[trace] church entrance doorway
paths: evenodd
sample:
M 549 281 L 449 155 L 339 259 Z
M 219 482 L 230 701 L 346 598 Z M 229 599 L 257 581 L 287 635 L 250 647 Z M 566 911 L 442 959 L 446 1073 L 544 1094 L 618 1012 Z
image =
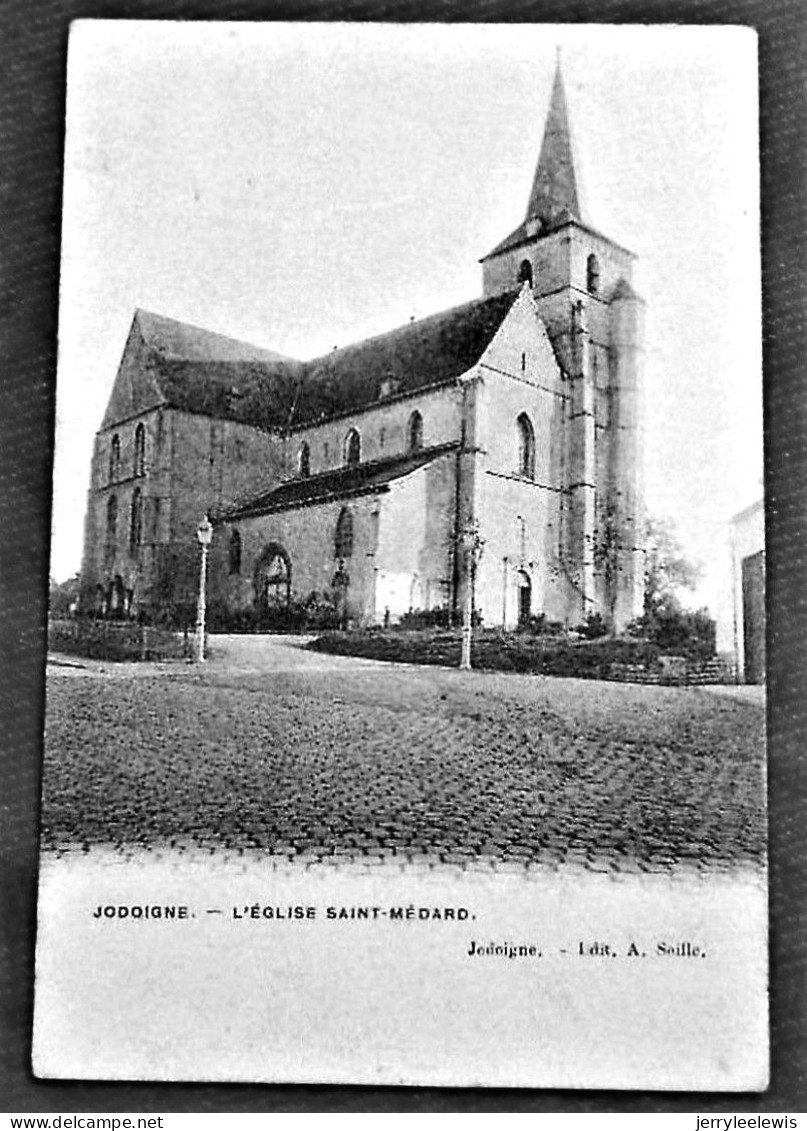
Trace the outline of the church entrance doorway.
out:
M 256 565 L 254 582 L 256 607 L 261 614 L 267 614 L 288 608 L 291 594 L 291 564 L 288 554 L 281 545 L 272 542 L 262 553 Z
M 532 588 L 530 579 L 527 573 L 523 571 L 519 571 L 517 576 L 518 590 L 518 623 L 519 627 L 523 627 L 528 623 L 531 615 L 531 592 Z

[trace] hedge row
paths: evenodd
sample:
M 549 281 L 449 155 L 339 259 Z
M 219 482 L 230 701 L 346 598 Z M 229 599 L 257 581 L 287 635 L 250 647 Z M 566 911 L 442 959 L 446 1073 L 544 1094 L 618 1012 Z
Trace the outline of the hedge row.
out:
M 48 627 L 48 650 L 90 658 L 117 661 L 178 659 L 188 655 L 189 645 L 180 635 L 132 621 L 115 622 L 77 618 L 72 620 L 50 621 Z
M 612 679 L 658 683 L 728 682 L 732 676 L 726 667 L 714 661 L 709 664 L 681 660 L 681 666 L 670 668 L 657 643 L 627 638 L 573 641 L 565 637 L 550 638 L 482 630 L 475 633 L 472 646 L 472 664 L 479 669 L 595 679 Z M 461 634 L 458 630 L 408 632 L 373 629 L 362 632 L 326 632 L 308 645 L 312 650 L 387 661 L 456 667 L 460 662 Z

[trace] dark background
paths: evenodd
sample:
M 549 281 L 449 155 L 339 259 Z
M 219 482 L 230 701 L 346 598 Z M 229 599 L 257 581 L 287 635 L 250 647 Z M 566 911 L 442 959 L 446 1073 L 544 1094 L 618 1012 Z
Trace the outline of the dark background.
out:
M 271 4 L 240 0 L 4 0 L 0 8 L 0 643 L 0 892 L 0 1102 L 6 1112 L 466 1111 L 803 1111 L 807 1094 L 805 857 L 803 827 L 807 817 L 804 741 L 806 644 L 805 446 L 804 223 L 805 146 L 804 93 L 807 4 L 801 0 L 483 0 L 473 5 L 452 0 L 347 0 L 293 0 Z M 33 990 L 38 806 L 57 333 L 58 264 L 67 33 L 73 18 L 217 19 L 667 23 L 742 24 L 758 28 L 760 57 L 768 611 L 770 771 L 772 1086 L 765 1096 L 644 1093 L 58 1082 L 33 1080 L 29 1066 Z

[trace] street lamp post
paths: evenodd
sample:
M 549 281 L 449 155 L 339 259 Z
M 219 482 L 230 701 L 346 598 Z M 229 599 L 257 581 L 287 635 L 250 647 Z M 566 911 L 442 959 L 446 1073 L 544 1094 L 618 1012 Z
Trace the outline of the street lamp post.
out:
M 197 606 L 196 629 L 196 662 L 204 662 L 205 656 L 206 587 L 207 557 L 212 538 L 213 528 L 206 514 L 196 531 L 201 550 L 200 574 Z
M 470 520 L 461 532 L 460 543 L 464 552 L 466 573 L 463 615 L 460 666 L 460 670 L 471 670 L 472 620 L 473 622 L 474 588 L 476 565 L 484 544 L 479 534 L 478 523 L 474 520 Z

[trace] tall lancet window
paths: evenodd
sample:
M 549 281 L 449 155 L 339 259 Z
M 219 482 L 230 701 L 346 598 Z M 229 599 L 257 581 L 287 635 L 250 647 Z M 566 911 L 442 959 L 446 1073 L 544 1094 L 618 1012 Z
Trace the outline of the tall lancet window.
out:
M 597 295 L 599 291 L 600 272 L 599 263 L 597 257 L 593 253 L 588 256 L 587 263 L 587 289 L 590 294 Z
M 533 284 L 533 269 L 531 263 L 526 259 L 521 262 L 519 268 L 518 277 L 518 281 L 521 285 L 526 281 L 531 287 Z
M 145 475 L 145 459 L 146 437 L 145 428 L 143 424 L 139 423 L 135 431 L 134 458 L 134 466 L 133 470 L 135 477 Z
M 116 433 L 112 438 L 109 455 L 109 472 L 108 479 L 110 483 L 114 482 L 118 479 L 120 471 L 120 442 L 119 435 Z
M 130 525 L 130 552 L 135 555 L 139 550 L 142 539 L 143 505 L 142 493 L 139 487 L 134 490 L 132 497 Z
M 235 528 L 231 534 L 229 545 L 229 561 L 228 563 L 230 575 L 240 575 L 241 571 L 242 553 L 242 544 L 240 532 Z
M 106 520 L 105 563 L 107 568 L 110 568 L 115 556 L 117 536 L 117 513 L 118 509 L 116 496 L 113 495 L 108 498 Z
M 420 411 L 414 411 L 410 416 L 408 428 L 408 448 L 409 452 L 416 452 L 420 451 L 423 445 L 423 419 Z
M 360 437 L 358 431 L 354 428 L 349 431 L 346 437 L 344 445 L 344 461 L 346 465 L 351 466 L 356 465 L 360 462 L 361 454 L 361 446 Z
M 354 530 L 353 516 L 349 508 L 343 507 L 339 515 L 336 526 L 334 540 L 334 555 L 338 560 L 350 558 L 353 552 Z
M 299 456 L 299 474 L 301 478 L 306 478 L 310 477 L 310 447 L 307 442 L 303 442 L 300 449 Z
M 519 474 L 530 479 L 535 479 L 535 438 L 533 426 L 527 414 L 523 413 L 517 419 L 518 443 L 518 462 Z

